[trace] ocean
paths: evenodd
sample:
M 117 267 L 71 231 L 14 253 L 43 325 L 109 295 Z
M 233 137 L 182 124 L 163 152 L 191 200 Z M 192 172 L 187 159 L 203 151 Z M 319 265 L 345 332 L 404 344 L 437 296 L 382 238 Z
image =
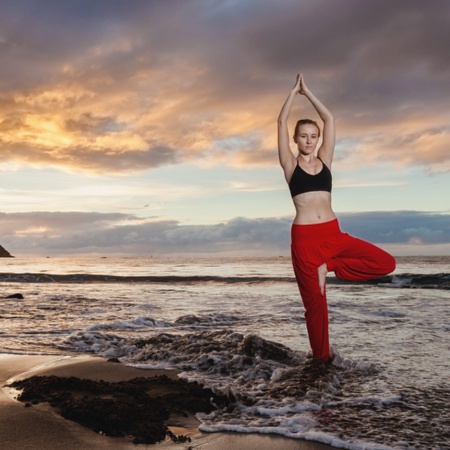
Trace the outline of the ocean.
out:
M 86 353 L 119 359 L 123 363 L 146 369 L 157 368 L 177 369 L 183 379 L 200 381 L 215 390 L 226 393 L 235 400 L 233 408 L 197 415 L 204 432 L 224 431 L 270 433 L 321 442 L 348 449 L 450 449 L 450 443 L 450 257 L 400 257 L 394 274 L 372 282 L 344 284 L 330 274 L 326 280 L 330 319 L 330 339 L 336 356 L 331 366 L 317 365 L 311 360 L 302 306 L 289 258 L 111 258 L 75 258 L 3 258 L 0 262 L 0 352 L 20 354 L 73 354 Z M 15 294 L 22 298 L 5 298 Z

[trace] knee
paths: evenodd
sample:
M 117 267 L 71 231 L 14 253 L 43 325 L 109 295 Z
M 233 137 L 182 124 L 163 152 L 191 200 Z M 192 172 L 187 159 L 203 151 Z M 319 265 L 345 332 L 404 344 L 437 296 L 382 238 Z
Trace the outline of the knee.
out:
M 396 269 L 396 261 L 394 257 L 389 254 L 387 254 L 386 263 L 386 273 L 388 274 L 392 272 Z

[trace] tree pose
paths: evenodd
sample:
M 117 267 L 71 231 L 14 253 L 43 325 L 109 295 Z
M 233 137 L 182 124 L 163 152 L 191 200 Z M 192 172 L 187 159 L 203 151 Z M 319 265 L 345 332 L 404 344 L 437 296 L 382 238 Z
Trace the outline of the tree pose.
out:
M 335 143 L 335 123 L 333 115 L 325 106 L 307 87 L 302 75 L 298 73 L 295 85 L 284 104 L 278 118 L 278 149 L 280 163 L 290 190 L 296 212 L 291 231 L 291 252 L 294 271 L 305 310 L 306 323 L 310 344 L 315 358 L 327 361 L 331 360 L 328 330 L 328 310 L 326 296 L 326 274 L 333 271 L 338 278 L 351 281 L 366 280 L 383 276 L 395 270 L 396 262 L 390 254 L 372 244 L 342 232 L 331 205 L 332 176 L 331 172 Z M 311 119 L 302 119 L 297 122 L 293 136 L 293 140 L 297 147 L 298 155 L 294 156 L 289 143 L 288 119 L 293 102 L 297 94 L 305 96 L 315 109 L 323 122 L 323 135 L 321 144 L 317 150 L 321 133 L 319 125 Z

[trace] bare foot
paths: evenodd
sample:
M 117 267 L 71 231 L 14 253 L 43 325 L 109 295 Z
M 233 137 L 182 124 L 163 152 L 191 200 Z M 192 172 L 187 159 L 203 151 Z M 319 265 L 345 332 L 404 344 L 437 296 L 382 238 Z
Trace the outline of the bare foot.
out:
M 318 267 L 318 272 L 319 286 L 321 294 L 323 297 L 325 290 L 326 276 L 328 271 L 326 263 L 323 263 L 322 265 Z

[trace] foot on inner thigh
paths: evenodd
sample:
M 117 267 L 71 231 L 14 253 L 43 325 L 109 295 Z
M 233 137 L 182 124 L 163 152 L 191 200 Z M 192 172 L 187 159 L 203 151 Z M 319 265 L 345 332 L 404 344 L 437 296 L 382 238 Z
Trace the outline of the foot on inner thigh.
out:
M 319 286 L 321 294 L 322 295 L 324 295 L 325 289 L 326 277 L 328 270 L 326 263 L 323 263 L 322 265 L 318 267 L 318 272 Z

